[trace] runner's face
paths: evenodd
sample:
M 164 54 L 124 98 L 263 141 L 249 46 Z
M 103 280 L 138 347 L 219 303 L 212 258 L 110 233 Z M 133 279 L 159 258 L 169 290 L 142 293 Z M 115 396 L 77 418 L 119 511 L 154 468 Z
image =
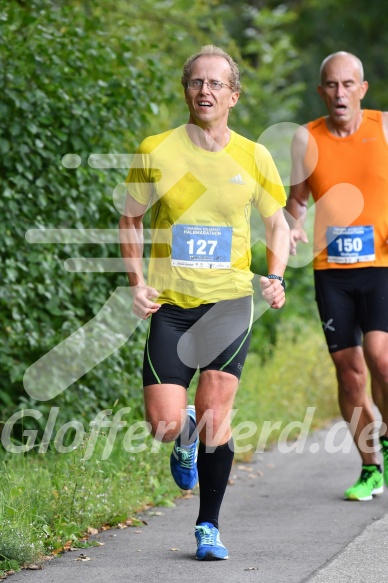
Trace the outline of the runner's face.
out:
M 194 123 L 202 127 L 209 127 L 223 124 L 227 125 L 229 111 L 237 102 L 240 93 L 232 91 L 229 87 L 224 86 L 219 90 L 211 90 L 205 82 L 200 89 L 195 90 L 191 89 L 185 89 L 185 99 L 189 109 L 190 115 L 190 123 Z M 226 59 L 222 57 L 214 55 L 207 55 L 200 57 L 194 61 L 191 72 L 190 80 L 199 79 L 203 81 L 219 80 L 230 87 L 230 66 Z
M 368 85 L 366 81 L 362 81 L 360 77 L 361 73 L 356 60 L 350 56 L 345 55 L 332 58 L 327 64 L 323 73 L 322 84 L 318 87 L 318 91 L 325 103 L 330 117 L 334 124 L 342 126 L 352 122 L 359 114 L 361 107 L 361 101 L 367 91 Z

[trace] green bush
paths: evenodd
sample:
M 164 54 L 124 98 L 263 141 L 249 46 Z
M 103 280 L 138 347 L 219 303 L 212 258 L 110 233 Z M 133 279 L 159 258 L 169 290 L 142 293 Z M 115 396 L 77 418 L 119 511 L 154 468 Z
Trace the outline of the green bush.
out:
M 148 55 L 145 43 L 141 55 L 137 41 L 128 34 L 118 38 L 103 31 L 102 22 L 94 16 L 88 16 L 77 3 L 69 6 L 39 0 L 25 4 L 14 1 L 2 3 L 1 14 L 3 40 L 0 55 L 0 174 L 2 178 L 0 234 L 1 238 L 0 263 L 2 282 L 0 293 L 0 317 L 3 328 L 0 343 L 0 403 L 4 420 L 21 401 L 28 406 L 35 404 L 25 397 L 23 375 L 29 366 L 97 315 L 118 285 L 128 286 L 124 274 L 65 271 L 64 262 L 68 257 L 119 257 L 118 243 L 83 244 L 61 243 L 34 244 L 25 240 L 29 229 L 117 229 L 119 214 L 112 201 L 112 194 L 116 184 L 124 179 L 127 170 L 97 170 L 87 164 L 90 153 L 134 152 L 140 130 L 147 122 L 147 116 L 160 89 L 161 73 L 156 60 Z M 141 353 L 133 335 L 123 347 L 104 361 L 102 375 L 98 365 L 51 405 L 70 406 L 80 413 L 113 404 L 119 393 L 124 401 L 133 400 L 141 362 Z M 125 318 L 129 307 L 122 304 L 120 317 Z M 102 345 L 109 340 L 103 336 L 98 340 Z M 67 163 L 63 164 L 61 159 L 68 154 Z

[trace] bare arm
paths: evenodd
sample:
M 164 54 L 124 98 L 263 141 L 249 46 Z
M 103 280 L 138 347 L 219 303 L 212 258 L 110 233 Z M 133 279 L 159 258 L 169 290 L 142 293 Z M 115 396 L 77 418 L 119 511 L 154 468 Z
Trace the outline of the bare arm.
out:
M 286 215 L 288 223 L 290 227 L 290 254 L 295 256 L 297 243 L 300 241 L 307 243 L 308 239 L 303 227 L 307 212 L 307 207 L 310 194 L 310 189 L 307 182 L 306 171 L 303 163 L 306 151 L 308 135 L 304 125 L 296 133 L 293 140 L 291 150 L 292 165 L 291 174 L 291 185 L 289 195 L 286 206 Z
M 268 273 L 283 276 L 287 264 L 289 251 L 289 228 L 284 216 L 283 210 L 279 209 L 271 217 L 262 217 L 265 227 L 266 233 L 267 259 Z M 277 309 L 281 308 L 285 302 L 285 291 L 280 281 L 275 279 L 269 279 L 263 276 L 260 281 L 263 292 L 263 296 L 272 308 Z
M 382 119 L 383 127 L 385 138 L 388 144 L 388 112 L 382 112 Z
M 144 279 L 143 266 L 143 217 L 146 211 L 146 207 L 137 202 L 129 195 L 127 195 L 125 210 L 120 219 L 119 226 L 120 248 L 123 259 L 125 263 L 128 278 L 134 300 L 133 305 L 133 310 L 135 314 L 141 318 L 146 318 L 159 309 L 160 305 L 154 302 L 152 298 L 157 298 L 159 294 L 155 289 L 147 285 Z

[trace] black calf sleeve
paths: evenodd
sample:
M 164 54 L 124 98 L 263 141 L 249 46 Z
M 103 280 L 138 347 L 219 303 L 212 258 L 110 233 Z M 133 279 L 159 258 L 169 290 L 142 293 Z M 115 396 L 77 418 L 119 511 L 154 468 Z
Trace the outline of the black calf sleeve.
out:
M 200 442 L 199 446 L 197 463 L 199 480 L 200 496 L 200 505 L 198 518 L 196 524 L 207 522 L 211 523 L 218 529 L 218 519 L 221 505 L 228 481 L 232 465 L 234 454 L 234 448 L 232 437 L 227 443 L 217 447 L 214 449 L 210 448 L 206 452 L 206 446 Z

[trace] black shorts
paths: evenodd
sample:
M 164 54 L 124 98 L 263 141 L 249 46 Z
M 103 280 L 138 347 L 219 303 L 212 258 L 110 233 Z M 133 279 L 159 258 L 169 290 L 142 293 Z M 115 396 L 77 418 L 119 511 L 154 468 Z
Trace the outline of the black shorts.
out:
M 143 375 L 143 386 L 165 383 L 181 385 L 187 389 L 198 367 L 201 373 L 206 370 L 215 370 L 227 372 L 240 378 L 250 343 L 253 314 L 252 296 L 232 300 L 228 300 L 187 309 L 165 303 L 151 318 L 144 352 Z
M 381 331 L 388 332 L 388 268 L 382 267 L 368 267 L 362 268 L 315 270 L 314 272 L 316 299 L 321 320 L 328 347 L 331 353 L 347 348 L 362 345 L 362 335 L 371 331 Z

